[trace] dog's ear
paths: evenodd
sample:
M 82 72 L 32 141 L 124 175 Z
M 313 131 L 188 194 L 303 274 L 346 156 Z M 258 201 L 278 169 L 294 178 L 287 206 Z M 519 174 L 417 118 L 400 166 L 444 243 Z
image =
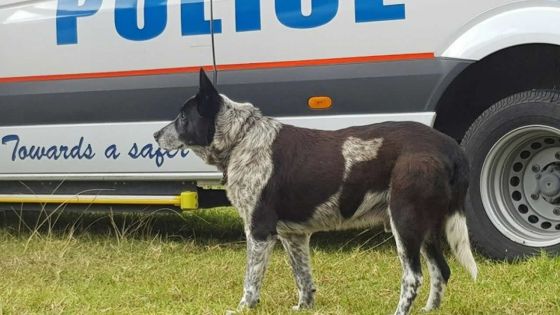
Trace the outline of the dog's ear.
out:
M 201 116 L 210 118 L 215 116 L 219 111 L 221 104 L 221 99 L 216 89 L 206 74 L 202 67 L 200 69 L 199 84 L 199 90 L 197 96 L 197 108 Z

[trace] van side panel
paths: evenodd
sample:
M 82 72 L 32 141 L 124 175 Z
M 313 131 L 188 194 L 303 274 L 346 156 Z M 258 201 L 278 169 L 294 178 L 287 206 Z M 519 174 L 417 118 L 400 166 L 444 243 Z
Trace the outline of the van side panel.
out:
M 0 177 L 15 179 L 22 177 L 40 179 L 66 178 L 99 180 L 160 178 L 165 179 L 198 179 L 219 178 L 220 174 L 188 152 L 163 152 L 153 143 L 152 132 L 174 117 L 181 105 L 197 88 L 197 70 L 202 66 L 214 71 L 220 90 L 235 99 L 251 101 L 269 115 L 279 117 L 288 123 L 329 129 L 388 120 L 416 120 L 431 125 L 434 115 L 434 98 L 445 84 L 472 61 L 442 58 L 436 55 L 443 43 L 453 38 L 460 28 L 483 12 L 510 2 L 502 0 L 468 2 L 391 0 L 319 1 L 241 1 L 227 0 L 214 2 L 214 21 L 210 21 L 210 0 L 133 2 L 118 7 L 115 0 L 51 0 L 23 1 L 11 0 L 0 5 L 0 37 L 4 41 L 0 54 L 0 161 Z M 330 96 L 334 102 L 333 108 L 322 111 L 312 111 L 306 105 L 310 96 Z

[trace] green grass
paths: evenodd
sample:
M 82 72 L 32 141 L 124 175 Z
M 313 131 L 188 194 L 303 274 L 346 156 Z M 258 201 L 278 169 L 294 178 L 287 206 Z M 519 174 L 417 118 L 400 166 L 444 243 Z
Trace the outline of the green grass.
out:
M 245 247 L 240 220 L 232 209 L 220 209 L 177 215 L 125 216 L 67 214 L 60 216 L 17 215 L 11 212 L 1 214 L 0 241 L 0 309 L 3 314 L 224 314 L 225 310 L 235 308 L 241 295 L 245 261 Z M 390 235 L 373 230 L 317 234 L 312 239 L 314 276 L 318 289 L 315 309 L 301 314 L 391 314 L 396 306 L 399 291 L 400 267 Z M 480 277 L 476 283 L 450 258 L 452 277 L 441 309 L 433 314 L 560 314 L 560 259 L 541 256 L 513 264 L 493 262 L 477 256 Z M 279 245 L 275 250 L 266 276 L 260 304 L 251 314 L 289 314 L 291 306 L 296 303 L 296 290 L 286 256 Z M 419 313 L 427 297 L 429 283 L 427 275 L 412 313 Z

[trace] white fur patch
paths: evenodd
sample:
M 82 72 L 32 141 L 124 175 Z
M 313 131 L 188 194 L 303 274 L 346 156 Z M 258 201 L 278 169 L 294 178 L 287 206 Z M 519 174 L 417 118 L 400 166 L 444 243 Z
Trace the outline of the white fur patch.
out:
M 447 239 L 452 251 L 459 263 L 465 267 L 470 274 L 472 278 L 476 280 L 477 274 L 477 266 L 472 253 L 465 216 L 460 213 L 456 213 L 447 219 L 445 228 Z
M 430 277 L 430 290 L 428 299 L 425 306 L 421 309 L 424 311 L 430 311 L 438 308 L 442 301 L 446 285 L 441 272 L 437 265 L 437 262 L 426 253 L 426 252 L 423 246 L 421 252 L 425 259 L 427 264 Z
M 342 148 L 342 152 L 345 162 L 345 170 L 343 180 L 344 182 L 348 176 L 353 165 L 357 163 L 372 160 L 377 158 L 377 154 L 383 142 L 383 138 L 378 138 L 370 140 L 362 140 L 358 138 L 354 137 L 349 137 L 343 144 Z
M 319 231 L 327 231 L 369 227 L 383 223 L 387 218 L 387 211 L 385 205 L 388 204 L 388 192 L 376 193 L 368 192 L 354 215 L 350 218 L 345 218 L 340 214 L 339 202 L 341 190 L 333 195 L 325 202 L 316 208 L 311 218 L 304 222 L 298 223 L 283 221 L 279 221 L 277 228 L 279 232 L 302 232 L 311 233 Z
M 369 192 L 368 191 L 365 195 L 361 204 L 358 208 L 352 218 L 362 218 L 368 215 L 372 209 L 374 209 L 380 205 L 388 203 L 388 195 L 389 195 L 388 191 L 379 193 Z
M 397 229 L 391 217 L 390 219 L 391 228 L 396 243 L 397 251 L 403 270 L 403 275 L 401 281 L 401 291 L 398 305 L 395 312 L 395 315 L 404 315 L 408 314 L 411 306 L 418 292 L 418 290 L 422 282 L 422 273 L 416 273 L 411 269 L 409 257 L 406 256 L 404 244 L 403 244 Z

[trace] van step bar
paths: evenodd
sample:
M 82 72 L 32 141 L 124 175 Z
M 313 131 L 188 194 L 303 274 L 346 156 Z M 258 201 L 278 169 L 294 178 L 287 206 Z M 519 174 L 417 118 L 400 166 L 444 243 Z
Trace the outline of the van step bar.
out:
M 76 204 L 109 205 L 163 205 L 180 207 L 183 210 L 191 210 L 198 209 L 198 193 L 195 191 L 181 192 L 179 196 L 151 195 L 77 195 L 47 194 L 0 194 L 0 203 L 19 204 Z

